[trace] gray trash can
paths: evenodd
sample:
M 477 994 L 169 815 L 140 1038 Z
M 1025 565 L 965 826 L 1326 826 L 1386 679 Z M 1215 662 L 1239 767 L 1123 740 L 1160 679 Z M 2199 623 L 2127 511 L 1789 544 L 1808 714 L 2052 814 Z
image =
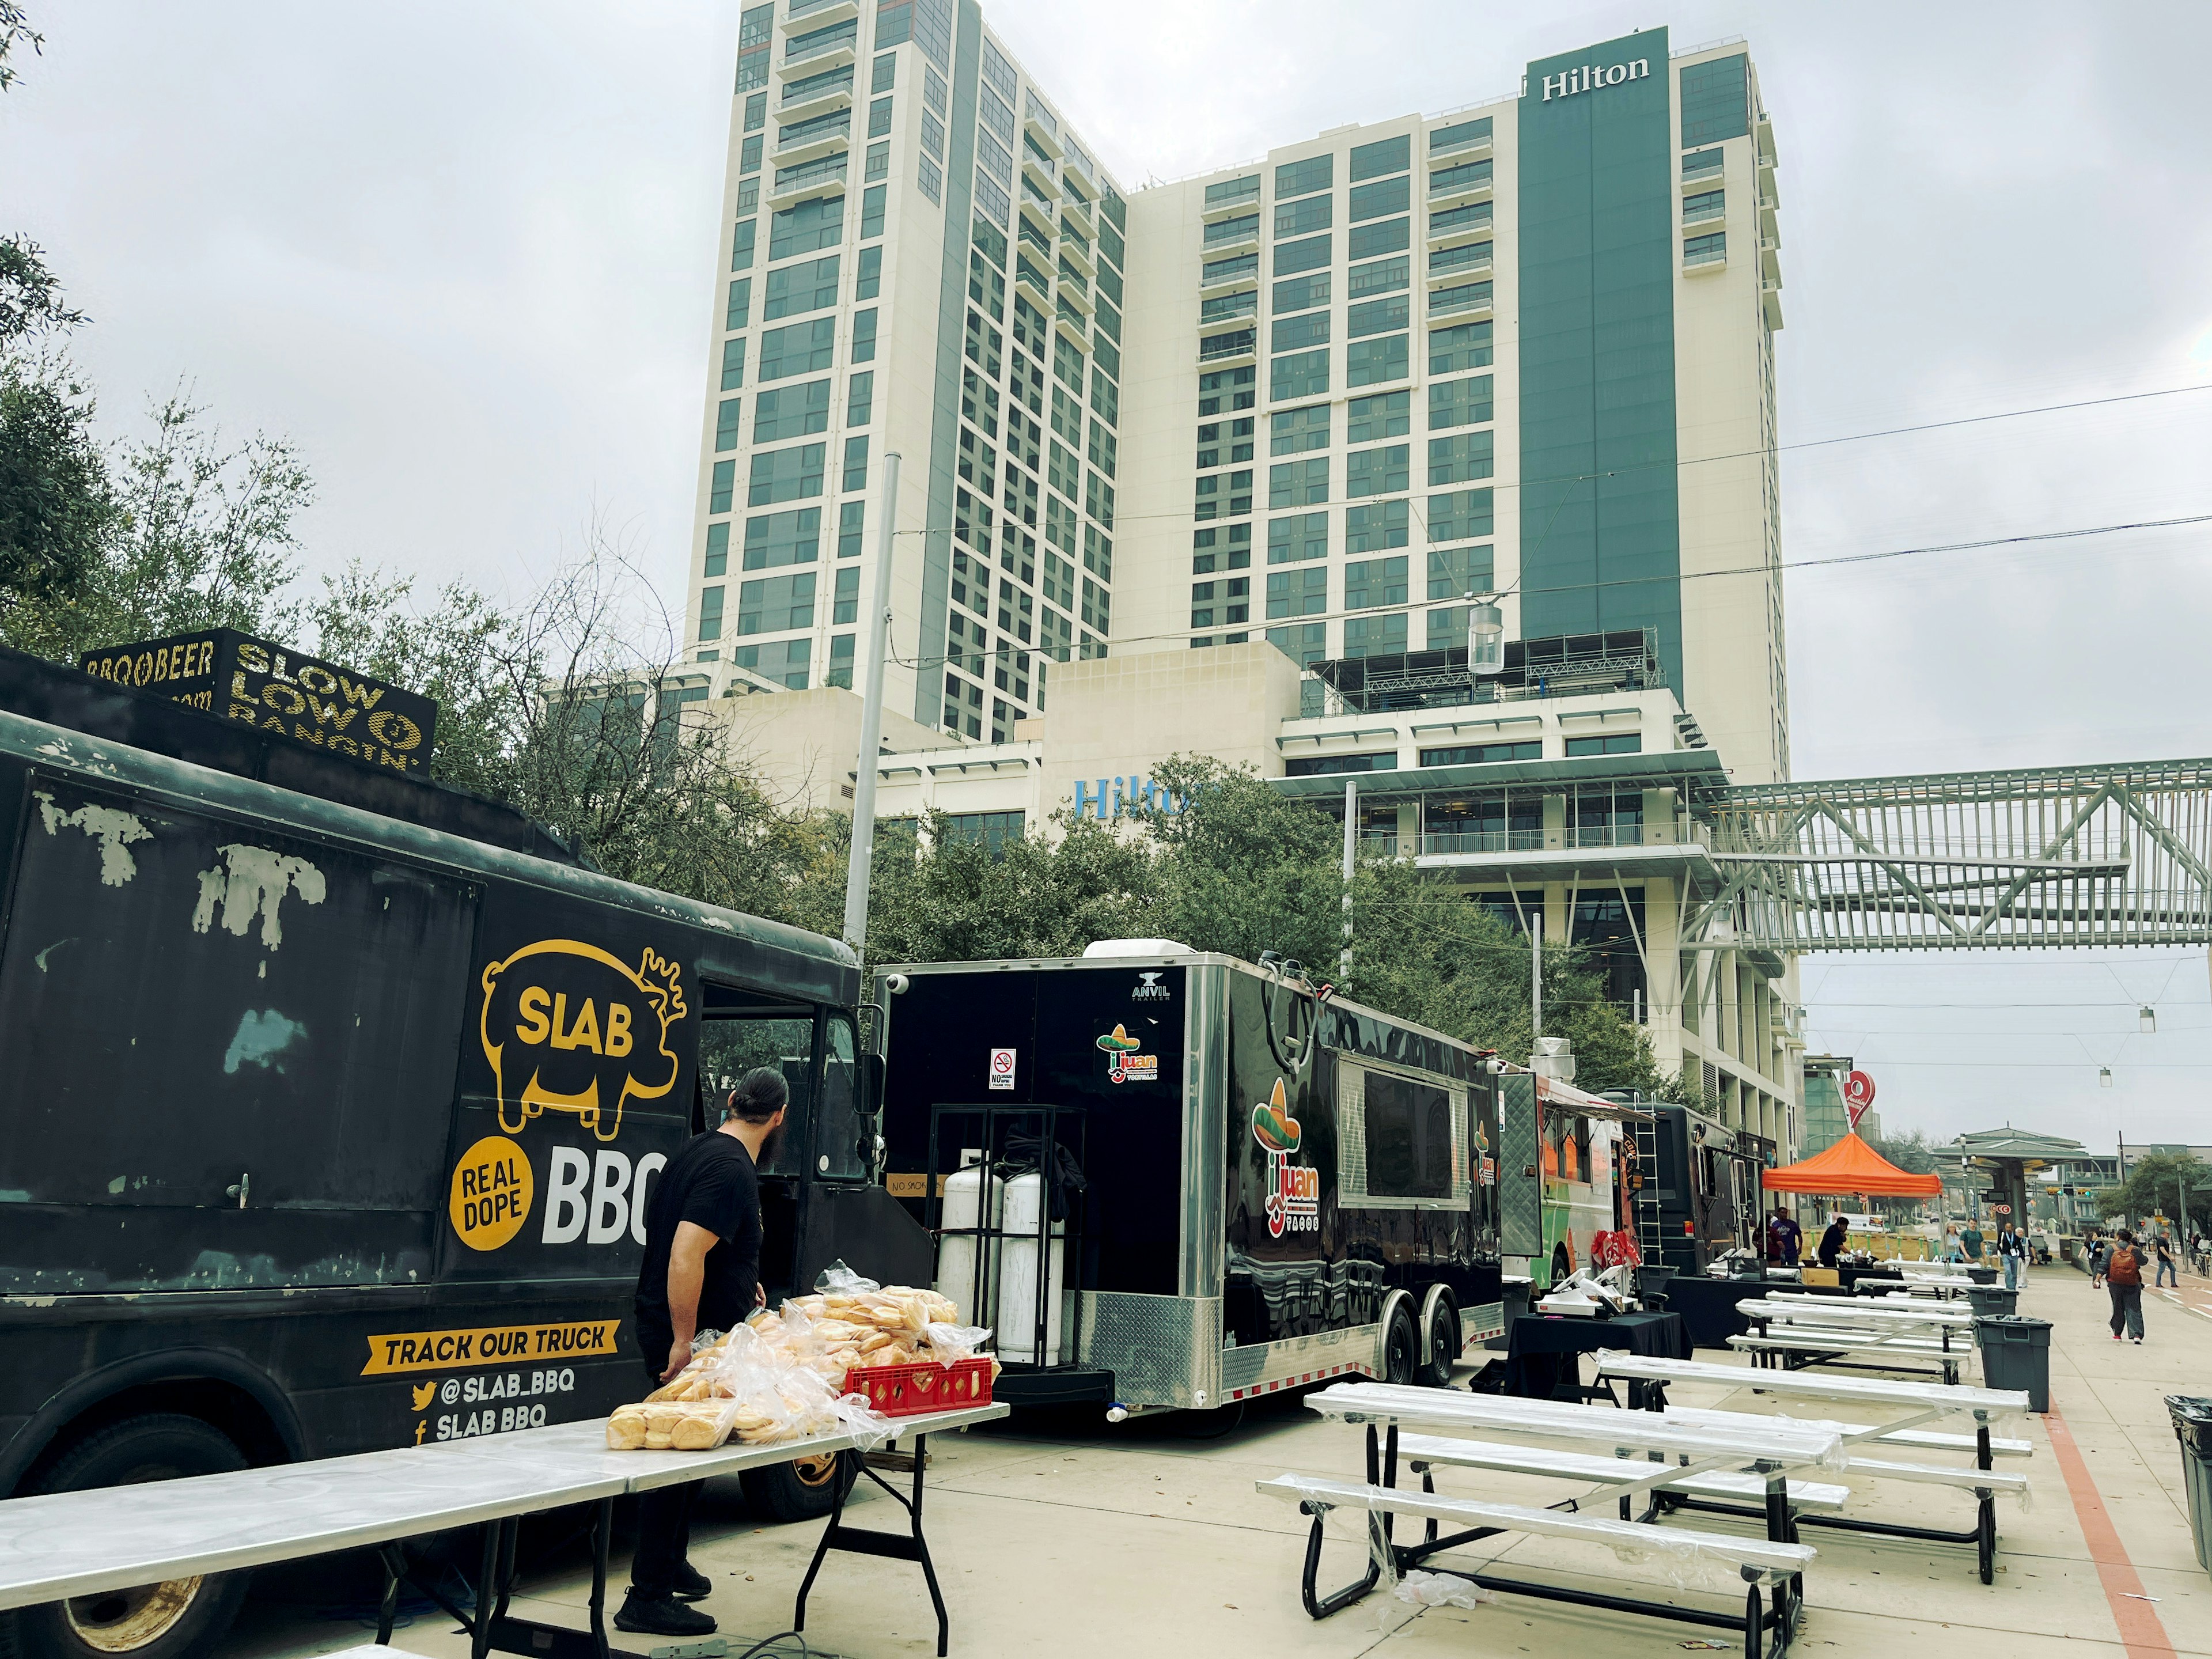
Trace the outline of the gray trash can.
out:
M 2030 1410 L 2039 1413 L 2049 1411 L 2049 1364 L 2050 1322 L 2016 1314 L 1978 1316 L 1975 1322 L 1985 1386 L 1993 1389 L 2024 1390 L 2029 1395 Z
M 1968 1286 L 1968 1293 L 1974 1313 L 1978 1316 L 2011 1315 L 2016 1313 L 2019 1291 L 1998 1285 L 1977 1285 Z
M 2185 1488 L 2197 1557 L 2201 1565 L 2212 1573 L 2212 1399 L 2175 1395 L 2165 1398 L 2182 1450 Z
M 1969 1263 L 1967 1269 L 1970 1280 L 1974 1285 L 1987 1286 L 1994 1285 L 1999 1276 L 1998 1269 L 1975 1265 Z

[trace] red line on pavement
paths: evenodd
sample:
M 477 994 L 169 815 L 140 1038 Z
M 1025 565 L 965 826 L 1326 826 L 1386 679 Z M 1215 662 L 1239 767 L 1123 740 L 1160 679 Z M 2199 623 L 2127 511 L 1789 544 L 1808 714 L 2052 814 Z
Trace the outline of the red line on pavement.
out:
M 2130 1659 L 2175 1653 L 2152 1603 L 2142 1598 L 2147 1592 L 2055 1401 L 2045 1419 L 2051 1444 L 2118 1630 Z

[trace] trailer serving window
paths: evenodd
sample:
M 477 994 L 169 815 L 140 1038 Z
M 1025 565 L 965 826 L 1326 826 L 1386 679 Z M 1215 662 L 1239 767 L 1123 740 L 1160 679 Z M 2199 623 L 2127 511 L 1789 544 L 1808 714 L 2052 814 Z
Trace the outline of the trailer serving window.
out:
M 857 1081 L 857 1039 L 850 1017 L 840 1011 L 783 1002 L 760 994 L 708 984 L 700 1041 L 700 1073 L 705 1100 L 705 1129 L 720 1126 L 727 1094 L 748 1071 L 764 1066 L 781 1072 L 790 1093 L 785 1137 L 775 1158 L 763 1165 L 761 1174 L 860 1180 L 869 1175 L 861 1140 Z
M 1340 1201 L 1348 1207 L 1467 1209 L 1470 1200 L 1467 1093 L 1447 1081 L 1382 1070 L 1340 1054 L 1336 1056 L 1337 1121 L 1340 1164 Z

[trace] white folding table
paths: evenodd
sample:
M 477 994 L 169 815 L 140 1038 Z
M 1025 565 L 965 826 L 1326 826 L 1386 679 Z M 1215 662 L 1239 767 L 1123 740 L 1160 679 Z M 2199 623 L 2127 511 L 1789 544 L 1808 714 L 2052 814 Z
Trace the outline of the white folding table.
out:
M 380 1550 L 387 1575 L 378 1643 L 389 1643 L 401 1582 L 414 1583 L 471 1632 L 473 1659 L 496 1650 L 550 1659 L 610 1659 L 603 1609 L 614 1498 L 759 1467 L 856 1449 L 850 1435 L 694 1452 L 610 1451 L 602 1419 L 512 1433 L 123 1487 L 20 1498 L 0 1502 L 0 1610 L 367 1547 Z M 524 1515 L 583 1503 L 595 1506 L 593 1583 L 588 1632 L 508 1618 L 518 1524 Z M 946 1653 L 950 1626 L 921 1527 L 926 1436 L 1006 1416 L 1003 1404 L 893 1419 L 895 1440 L 914 1443 L 914 1480 L 910 1499 L 862 1466 L 908 1513 L 905 1535 L 844 1527 L 841 1493 L 799 1593 L 794 1628 L 803 1627 L 806 1596 L 826 1555 L 834 1549 L 908 1559 L 921 1565 L 939 1619 L 939 1655 Z M 465 1613 L 412 1575 L 402 1547 L 404 1540 L 479 1523 L 486 1528 L 475 1613 Z

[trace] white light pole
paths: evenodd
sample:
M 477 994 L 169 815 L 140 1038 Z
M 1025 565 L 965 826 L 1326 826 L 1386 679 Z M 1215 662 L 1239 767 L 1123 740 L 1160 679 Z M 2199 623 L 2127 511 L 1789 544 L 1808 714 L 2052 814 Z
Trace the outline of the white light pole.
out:
M 896 451 L 884 454 L 878 507 L 878 556 L 872 583 L 870 623 L 864 663 L 863 707 L 854 801 L 843 936 L 856 955 L 864 953 L 869 905 L 878 753 L 880 750 L 884 674 L 890 617 L 890 585 L 897 491 L 902 458 Z
M 1348 984 L 1352 970 L 1352 885 L 1356 858 L 1358 785 L 1355 778 L 1346 778 L 1344 810 L 1345 822 L 1342 856 L 1342 936 L 1338 980 L 1340 986 Z

